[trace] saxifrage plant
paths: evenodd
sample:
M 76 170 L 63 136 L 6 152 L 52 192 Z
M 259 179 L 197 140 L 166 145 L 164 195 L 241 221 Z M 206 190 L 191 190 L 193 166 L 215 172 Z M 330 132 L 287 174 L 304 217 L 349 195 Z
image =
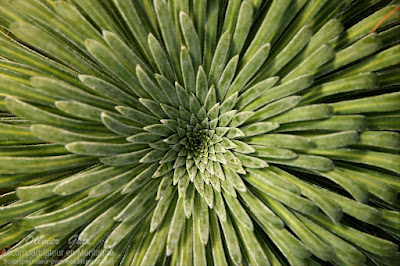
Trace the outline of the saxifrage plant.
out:
M 400 189 L 400 86 L 399 1 L 277 0 L 136 0 L 0 0 L 0 23 L 3 27 L 0 39 L 0 185 L 3 193 L 0 197 L 0 248 L 13 247 L 0 257 L 1 266 L 18 261 L 22 266 L 57 262 L 61 265 L 286 265 L 317 265 L 327 263 L 342 265 L 390 265 L 400 261 L 396 243 L 400 236 L 400 203 L 397 193 Z M 79 241 L 70 242 L 72 236 L 79 236 Z

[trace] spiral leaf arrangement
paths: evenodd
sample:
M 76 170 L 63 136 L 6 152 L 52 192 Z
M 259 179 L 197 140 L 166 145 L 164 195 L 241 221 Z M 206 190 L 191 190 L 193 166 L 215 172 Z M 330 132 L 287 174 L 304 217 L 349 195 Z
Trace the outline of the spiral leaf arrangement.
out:
M 34 265 L 54 251 L 72 251 L 67 255 L 49 257 L 61 265 L 193 265 L 317 265 L 328 262 L 338 265 L 391 265 L 400 259 L 396 242 L 400 237 L 400 202 L 397 194 L 400 190 L 400 78 L 399 10 L 384 20 L 376 32 L 370 33 L 376 24 L 398 5 L 399 1 L 277 0 L 192 0 L 104 0 L 1 0 L 0 22 L 3 26 L 0 41 L 0 186 L 0 248 L 14 247 L 0 258 L 0 264 L 19 259 Z M 71 244 L 70 238 L 77 234 L 80 241 Z

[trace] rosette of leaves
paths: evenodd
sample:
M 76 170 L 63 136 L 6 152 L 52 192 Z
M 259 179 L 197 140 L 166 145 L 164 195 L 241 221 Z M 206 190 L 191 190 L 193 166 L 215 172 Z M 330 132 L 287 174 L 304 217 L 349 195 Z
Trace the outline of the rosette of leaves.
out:
M 0 257 L 1 264 L 18 259 L 33 265 L 45 258 L 63 265 L 270 265 L 315 265 L 329 263 L 340 265 L 394 265 L 399 258 L 397 243 L 400 236 L 400 203 L 397 193 L 400 189 L 400 94 L 399 90 L 400 34 L 398 1 L 278 0 L 192 0 L 104 0 L 1 0 L 0 21 L 3 26 L 0 38 L 0 185 L 3 193 L 0 197 L 0 248 L 14 246 Z M 370 32 L 380 21 L 377 32 Z M 78 235 L 80 242 L 70 240 Z

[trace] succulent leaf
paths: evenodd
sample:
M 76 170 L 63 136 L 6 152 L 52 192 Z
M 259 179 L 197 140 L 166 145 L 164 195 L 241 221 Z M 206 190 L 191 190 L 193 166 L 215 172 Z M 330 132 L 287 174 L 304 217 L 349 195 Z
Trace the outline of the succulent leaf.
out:
M 394 1 L 216 0 L 10 0 L 0 2 L 0 247 L 0 266 L 21 259 L 28 265 L 44 264 L 74 265 L 395 265 L 400 259 L 398 248 L 400 232 L 400 91 L 399 1 Z

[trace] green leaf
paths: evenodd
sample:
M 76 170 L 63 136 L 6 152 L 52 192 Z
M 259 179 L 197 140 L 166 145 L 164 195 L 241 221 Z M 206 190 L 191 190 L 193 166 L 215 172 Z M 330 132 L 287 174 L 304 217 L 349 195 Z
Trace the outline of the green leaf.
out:
M 315 105 L 310 105 L 298 107 L 292 109 L 277 116 L 268 119 L 268 121 L 275 122 L 280 124 L 291 123 L 301 121 L 317 120 L 330 117 L 333 113 L 333 106 L 326 104 L 313 104 Z
M 154 35 L 150 33 L 148 37 L 148 42 L 153 58 L 153 59 L 156 64 L 158 68 L 158 71 L 170 81 L 172 82 L 174 79 L 174 73 L 172 69 L 171 65 L 165 52 L 163 48 L 159 42 Z
M 183 87 L 177 82 L 175 82 L 176 93 L 177 93 L 180 104 L 179 109 L 180 111 L 182 108 L 186 110 L 190 110 L 190 105 L 189 103 L 190 99 L 190 95 L 188 90 L 187 90 Z M 189 115 L 189 120 L 190 118 L 190 113 Z M 184 118 L 183 116 L 182 118 Z
M 381 224 L 383 224 L 391 227 L 392 228 L 398 229 L 400 228 L 399 219 L 399 214 L 398 212 L 384 209 L 381 209 L 382 215 L 382 219 Z
M 134 178 L 128 182 L 124 188 L 121 193 L 126 194 L 131 193 L 139 189 L 150 180 L 154 173 L 157 169 L 159 165 L 158 163 L 155 163 L 151 165 L 150 166 L 146 164 L 145 165 L 147 168 L 144 170 Z
M 268 167 L 268 163 L 263 160 L 252 156 L 246 155 L 240 153 L 234 152 L 235 156 L 241 161 L 244 167 L 253 168 L 263 168 Z
M 229 209 L 232 214 L 233 218 L 237 220 L 247 229 L 251 231 L 253 231 L 253 224 L 250 217 L 249 217 L 247 213 L 238 200 L 238 199 L 224 192 L 223 195 Z
M 223 32 L 230 31 L 228 32 L 233 32 L 235 28 L 237 19 L 238 17 L 239 11 L 242 1 L 236 0 L 229 0 L 226 9 L 224 22 L 223 27 Z
M 259 123 L 255 123 L 241 127 L 240 128 L 240 129 L 246 136 L 247 137 L 260 135 L 268 132 L 278 128 L 279 126 L 279 124 L 271 122 L 257 122 Z
M 321 10 L 324 6 L 325 7 L 332 11 L 330 11 L 328 17 L 332 17 L 334 13 L 332 15 L 330 12 L 334 12 L 331 7 L 326 7 L 325 5 L 327 1 L 324 0 L 313 3 L 302 1 L 298 2 L 296 6 L 289 5 L 289 6 L 285 13 L 285 19 L 282 23 L 282 28 L 278 28 L 278 33 L 281 35 L 287 25 L 288 28 L 279 42 L 276 49 L 280 51 L 293 39 L 297 32 L 301 30 L 304 25 L 310 24 L 315 27 L 314 23 L 319 22 L 321 19 L 319 16 L 322 13 Z M 274 37 L 274 39 L 278 39 L 279 35 Z M 324 16 L 322 19 L 326 19 Z M 299 14 L 296 13 L 299 12 Z
M 290 182 L 291 186 L 294 186 L 300 190 L 301 194 L 307 197 L 311 200 L 331 219 L 335 222 L 337 222 L 341 219 L 342 215 L 342 210 L 340 206 L 335 202 L 331 201 L 330 197 L 327 196 L 324 190 L 323 190 L 318 187 L 301 180 L 298 178 L 284 171 L 277 167 L 271 166 L 269 169 L 271 170 L 270 174 L 275 173 L 274 177 L 278 177 L 281 179 L 285 179 Z
M 102 113 L 101 116 L 102 122 L 104 125 L 106 127 L 111 131 L 119 135 L 126 136 L 133 135 L 142 132 L 143 130 L 142 128 L 130 125 L 128 125 L 132 123 L 127 123 L 127 121 L 122 119 L 118 119 L 118 117 L 113 115 L 109 113 Z
M 98 160 L 97 158 L 88 156 L 70 155 L 63 155 L 59 156 L 37 157 L 12 157 L 0 156 L 0 166 L 2 170 L 2 173 L 16 174 L 19 173 L 27 173 L 25 172 L 34 173 L 52 171 L 58 170 L 57 171 L 91 165 L 97 162 Z
M 384 148 L 385 149 L 398 150 L 400 147 L 400 134 L 396 132 L 382 131 L 364 131 L 360 133 L 359 140 L 357 143 L 357 145 L 368 147 Z
M 183 198 L 179 198 L 178 201 L 177 205 L 175 209 L 174 214 L 171 220 L 171 226 L 168 233 L 168 237 L 166 246 L 167 250 L 167 256 L 171 255 L 174 251 L 178 244 L 179 239 L 181 234 L 182 227 L 184 223 L 185 216 L 184 215 L 183 202 Z
M 136 134 L 127 138 L 128 141 L 133 143 L 136 144 L 148 144 L 156 142 L 162 138 L 160 135 L 158 135 L 151 133 L 143 132 L 145 133 L 142 133 Z
M 169 206 L 170 206 L 173 199 L 175 195 L 176 189 L 174 189 L 170 185 L 165 193 L 159 200 L 152 216 L 151 223 L 150 232 L 154 232 L 160 225 L 165 217 L 166 214 Z
M 313 83 L 312 75 L 304 75 L 306 76 L 301 76 L 295 79 L 278 86 L 274 87 L 267 92 L 269 93 L 265 93 L 247 105 L 243 110 L 248 110 L 253 111 L 269 103 L 297 93 L 309 87 Z
M 333 116 L 327 119 L 318 121 L 305 121 L 292 123 L 280 126 L 276 131 L 279 132 L 304 131 L 317 130 L 340 131 L 362 131 L 365 129 L 366 125 L 365 117 L 361 115 L 345 115 L 341 116 L 339 115 L 337 116 Z
M 208 92 L 206 96 L 204 105 L 208 111 L 215 105 L 217 101 L 216 94 L 216 90 L 214 86 L 211 86 L 211 87 Z
M 279 78 L 277 77 L 271 77 L 273 78 L 266 79 L 257 83 L 249 88 L 245 88 L 247 89 L 242 93 L 238 99 L 236 104 L 236 108 L 237 110 L 241 110 L 243 109 L 250 104 L 259 97 L 261 96 L 272 87 L 275 85 Z
M 189 53 L 186 47 L 185 46 L 181 46 L 180 55 L 180 62 L 183 78 L 184 86 L 189 93 L 196 93 L 195 74 L 192 61 Z M 179 93 L 178 96 L 179 98 Z
M 84 75 L 80 75 L 79 78 L 82 82 L 96 92 L 100 94 L 104 97 L 105 96 L 109 100 L 114 102 L 126 104 L 132 106 L 137 100 L 128 93 L 120 88 L 102 79 L 98 78 L 94 76 Z M 37 82 L 33 78 L 32 82 Z
M 232 110 L 235 105 L 237 101 L 238 95 L 238 93 L 234 93 L 234 94 L 230 96 L 230 97 L 223 101 L 220 107 L 219 108 L 220 114 L 222 114 L 231 110 Z M 210 119 L 214 119 L 215 118 L 211 117 L 208 115 Z M 218 102 L 217 104 L 219 104 Z
M 61 234 L 59 233 L 62 232 L 68 233 L 73 232 L 77 228 L 85 224 L 93 219 L 105 210 L 110 207 L 118 201 L 121 197 L 119 193 L 113 193 L 107 197 L 91 199 L 93 202 L 87 206 L 85 210 L 77 213 L 69 213 L 74 215 L 69 217 L 65 217 L 61 219 L 53 220 L 50 219 L 50 221 L 43 224 L 36 225 L 34 229 L 42 234 L 53 235 Z M 75 205 L 71 205 L 71 207 Z
M 54 102 L 54 97 L 51 96 L 35 88 L 31 87 L 29 83 L 20 79 L 18 81 L 16 77 L 9 75 L 7 75 L 6 71 L 3 67 L 1 72 L 5 72 L 0 74 L 0 87 L 1 91 L 0 94 L 3 96 L 11 96 L 19 98 L 25 100 L 27 100 L 43 104 L 50 105 Z
M 224 70 L 221 75 L 216 86 L 216 92 L 219 100 L 221 101 L 226 98 L 225 97 L 228 91 L 235 76 L 239 60 L 239 55 L 235 55 L 237 56 L 232 57 L 226 65 Z
M 30 132 L 29 127 L 14 125 L 0 123 L 0 135 L 2 140 L 23 140 L 30 141 L 34 143 L 39 141 L 37 137 Z
M 247 83 L 259 69 L 262 65 L 268 56 L 270 49 L 270 44 L 266 44 L 259 48 L 259 49 L 242 68 L 237 75 L 232 84 L 229 88 L 227 92 L 226 96 L 229 96 L 236 92 L 241 92 Z
M 335 252 L 338 262 L 343 263 L 349 263 L 354 265 L 357 264 L 363 264 L 366 259 L 364 255 L 358 250 L 347 242 L 314 223 L 308 219 L 301 215 L 297 214 L 296 215 L 302 222 L 304 224 L 315 234 L 331 247 Z
M 39 157 L 40 156 L 50 156 L 65 155 L 70 153 L 61 145 L 43 144 L 42 145 L 38 144 L 40 145 L 17 146 L 17 145 L 5 147 L 0 147 L 0 156 L 7 156 L 11 157 L 18 156 L 25 156 L 23 157 L 35 156 Z
M 389 5 L 379 10 L 360 21 L 344 32 L 339 38 L 335 39 L 333 43 L 334 43 L 335 49 L 340 49 L 354 42 L 364 36 L 370 34 L 371 30 L 374 26 L 378 24 L 382 18 L 396 7 L 395 5 Z M 391 16 L 384 21 L 381 27 L 390 23 L 397 18 L 395 16 Z
M 203 65 L 205 69 L 206 73 L 209 73 L 212 57 L 213 53 L 215 52 L 215 48 L 217 40 L 218 30 L 215 26 L 218 25 L 218 21 L 219 17 L 220 7 L 223 7 L 219 1 L 214 1 L 210 2 L 207 2 L 206 6 L 207 6 L 205 21 L 204 30 L 204 56 Z
M 376 75 L 372 73 L 365 73 L 361 74 L 342 79 L 339 79 L 331 82 L 327 82 L 320 85 L 315 86 L 311 88 L 303 95 L 302 104 L 314 102 L 326 97 L 333 95 L 351 92 L 362 90 L 366 90 L 375 89 L 377 85 Z
M 185 193 L 184 200 L 184 210 L 186 218 L 190 218 L 192 214 L 193 210 L 193 206 L 195 193 L 195 188 L 193 183 L 191 183 Z
M 199 264 L 200 265 L 207 265 L 206 254 L 205 246 L 202 242 L 200 234 L 200 230 L 201 226 L 199 217 L 198 216 L 198 211 L 196 207 L 196 201 L 198 201 L 198 199 L 196 196 L 195 201 L 195 206 L 193 216 L 193 261 Z
M 334 57 L 335 53 L 333 49 L 330 45 L 323 45 L 300 64 L 282 79 L 281 82 L 284 83 L 299 77 L 303 75 L 312 75 L 316 74 L 319 68 Z
M 237 238 L 235 230 L 230 220 L 229 219 L 225 221 L 221 221 L 221 225 L 223 233 L 229 254 L 234 264 L 239 265 L 237 264 L 241 264 L 242 260 L 242 256 L 239 244 L 238 238 Z
M 202 105 L 203 103 L 204 105 L 208 90 L 208 86 L 207 75 L 206 75 L 202 66 L 200 66 L 197 73 L 196 82 L 196 96 L 199 100 Z
M 175 107 L 179 107 L 180 104 L 179 103 L 178 97 L 176 93 L 176 91 L 173 85 L 169 82 L 167 78 L 161 75 L 157 74 L 155 76 L 160 87 L 163 91 L 164 93 L 167 97 L 170 103 Z
M 322 241 L 319 237 L 315 235 L 306 227 L 302 226 L 302 223 L 296 218 L 295 213 L 286 208 L 281 204 L 275 200 L 269 199 L 268 203 L 271 207 L 277 214 L 285 223 L 299 238 L 311 251 L 315 256 L 325 261 L 330 261 L 335 255 L 333 250 Z
M 141 216 L 139 213 L 145 211 L 144 207 L 148 208 L 154 205 L 152 204 L 156 202 L 153 200 L 158 188 L 159 184 L 160 184 L 159 180 L 152 180 L 140 189 L 144 192 L 142 193 L 137 193 L 135 196 L 120 213 L 113 218 L 116 221 L 120 222 L 132 219 L 134 216 L 136 219 Z M 152 205 L 146 205 L 149 201 Z
M 276 2 L 274 1 L 268 10 L 268 12 L 258 29 L 257 33 L 251 42 L 250 46 L 247 50 L 243 58 L 243 62 L 247 63 L 251 60 L 263 44 L 270 42 L 276 33 L 280 25 L 281 18 L 284 17 L 284 13 L 289 5 L 290 1 L 285 0 L 281 2 Z
M 87 61 L 83 60 L 69 47 L 65 45 L 65 43 L 60 42 L 52 36 L 42 29 L 32 25 L 25 22 L 15 22 L 10 25 L 10 31 L 14 34 L 21 40 L 35 47 L 40 50 L 52 55 L 59 60 L 66 63 L 69 67 L 77 71 L 87 74 L 94 74 L 97 72 L 93 68 Z
M 128 170 L 134 167 L 132 166 L 122 167 L 118 168 L 112 167 L 107 167 L 99 167 L 97 170 L 93 171 L 78 173 L 69 177 L 65 179 L 56 186 L 53 190 L 56 194 L 65 196 L 66 195 L 70 195 L 107 180 L 123 173 Z
M 320 175 L 325 177 L 329 179 L 338 184 L 348 191 L 356 200 L 361 202 L 365 202 L 368 200 L 369 194 L 368 196 L 368 191 L 366 189 L 359 181 L 350 179 L 348 175 L 339 169 L 335 168 L 330 171 L 326 172 L 319 172 Z
M 269 118 L 273 117 L 277 115 L 285 112 L 292 109 L 299 104 L 301 100 L 301 96 L 291 96 L 284 98 L 271 103 L 256 111 L 252 117 L 250 118 L 249 123 L 263 121 Z
M 248 229 L 248 228 L 237 219 L 237 217 L 233 217 L 234 221 L 235 219 L 235 224 L 238 229 L 239 236 L 242 244 L 242 246 L 244 246 L 246 257 L 250 262 L 251 264 L 258 265 L 270 265 L 268 259 L 264 253 L 263 250 L 257 240 L 253 231 Z
M 363 38 L 352 45 L 340 51 L 336 54 L 334 59 L 320 68 L 318 72 L 317 76 L 321 76 L 327 73 L 342 67 L 363 58 L 368 56 L 374 53 L 380 49 L 382 45 L 381 41 L 379 37 L 376 33 L 372 33 Z
M 193 15 L 195 24 L 199 37 L 200 43 L 204 44 L 205 32 L 204 34 L 205 28 L 205 24 L 207 13 L 207 7 L 208 2 L 205 0 L 194 0 L 194 4 L 197 8 L 193 11 Z M 204 46 L 203 44 L 202 47 Z
M 274 59 L 268 60 L 267 61 L 261 72 L 257 77 L 256 80 L 260 80 L 263 78 L 270 77 L 275 75 L 299 53 L 309 42 L 312 36 L 312 31 L 308 24 L 301 29 L 285 47 L 281 52 L 274 57 L 270 57 Z
M 264 135 L 245 138 L 245 141 L 249 144 L 254 144 L 258 145 L 274 147 L 291 149 L 298 150 L 305 150 L 310 149 L 315 147 L 315 143 L 312 142 L 311 139 L 299 136 L 286 134 L 267 134 L 269 135 Z
M 306 47 L 279 73 L 283 75 L 289 71 L 293 69 L 313 53 L 320 47 L 325 44 L 326 44 L 341 33 L 343 32 L 344 28 L 341 22 L 337 18 L 333 18 L 324 25 L 311 37 L 310 41 Z
M 273 166 L 269 166 L 268 169 L 248 169 L 248 171 L 251 175 L 253 179 L 254 178 L 258 180 L 259 182 L 263 182 L 270 183 L 283 189 L 285 189 L 295 194 L 301 194 L 299 189 L 296 185 L 295 186 L 296 182 L 288 181 L 284 178 L 282 172 L 286 174 L 286 173 L 281 170 L 280 169 L 281 172 Z M 272 171 L 275 170 L 277 171 Z
M 237 152 L 244 153 L 242 154 L 247 154 L 255 152 L 254 148 L 244 142 L 237 140 L 230 140 L 226 138 L 225 137 L 222 143 L 225 149 L 232 149 Z M 224 146 L 224 141 L 226 141 L 231 145 L 229 146 Z
M 148 109 L 151 113 L 155 115 L 155 117 L 162 118 L 168 118 L 168 117 L 162 109 L 160 105 L 160 104 L 155 101 L 148 99 L 140 98 L 139 100 L 142 105 Z
M 91 190 L 89 194 L 89 197 L 97 197 L 105 195 L 118 189 L 122 187 L 124 187 L 124 191 L 126 188 L 126 184 L 138 178 L 142 173 L 144 169 L 142 169 L 148 166 L 144 164 L 125 172 L 99 184 L 94 186 Z M 137 188 L 140 187 L 141 183 L 136 180 Z M 149 180 L 144 180 L 147 181 Z
M 85 130 L 88 131 L 107 132 L 108 130 L 96 123 L 85 122 L 80 120 L 68 118 L 66 117 L 49 112 L 14 98 L 7 97 L 5 100 L 5 103 L 8 109 L 15 114 L 21 117 L 35 121 L 38 123 L 48 124 L 50 125 L 63 127 L 73 129 Z
M 269 158 L 266 160 L 270 163 L 280 164 L 302 168 L 310 170 L 316 170 L 325 172 L 334 169 L 334 165 L 332 161 L 329 159 L 324 157 L 308 155 L 298 154 L 297 158 L 291 159 L 279 159 Z
M 301 242 L 285 229 L 277 229 L 271 226 L 264 226 L 261 224 L 262 228 L 270 237 L 273 242 L 290 262 L 296 265 L 309 265 L 302 260 L 308 258 L 312 255 L 310 251 L 304 246 L 302 242 Z
M 252 215 L 252 216 L 256 217 L 257 222 L 258 222 L 265 225 L 266 226 L 273 226 L 277 228 L 283 228 L 284 225 L 282 221 L 276 216 L 274 212 L 273 212 L 259 199 L 250 191 L 245 191 L 247 192 L 240 192 L 240 194 L 244 202 L 244 204 L 250 211 Z
M 135 232 L 139 228 L 140 224 L 147 216 L 150 211 L 154 205 L 154 201 L 148 201 L 143 204 L 138 206 L 133 215 L 122 222 L 110 233 L 104 243 L 104 248 L 110 249 L 114 247 L 124 239 L 127 237 L 126 232 Z
M 221 236 L 220 228 L 219 226 L 217 217 L 214 210 L 210 210 L 210 224 L 211 246 L 214 265 L 216 265 L 227 266 L 228 264 L 226 260 L 226 256 L 223 247 Z
M 43 208 L 47 206 L 51 206 L 59 200 L 59 197 L 50 197 L 52 198 L 43 199 L 39 201 L 30 201 L 26 202 L 18 201 L 8 205 L 0 207 L 0 211 L 2 219 L 2 223 L 11 221 L 15 218 L 23 217 L 24 216 L 34 212 Z
M 396 115 L 376 115 L 371 117 L 367 117 L 367 123 L 366 128 L 369 130 L 380 130 L 399 131 L 400 129 L 400 116 Z
M 154 0 L 154 9 L 157 16 L 158 24 L 160 27 L 166 49 L 172 61 L 173 66 L 176 74 L 178 76 L 178 80 L 181 80 L 181 72 L 179 68 L 180 64 L 179 57 L 179 49 L 177 37 L 173 23 L 172 17 L 171 16 L 171 12 L 166 1 L 162 0 Z
M 65 113 L 69 114 L 76 117 L 88 120 L 97 122 L 101 122 L 101 113 L 105 111 L 107 111 L 106 110 L 94 107 L 90 105 L 74 101 L 56 101 L 55 104 L 57 108 Z
M 212 60 L 209 75 L 209 80 L 210 84 L 212 84 L 216 85 L 217 82 L 220 78 L 222 73 L 225 68 L 225 66 L 227 59 L 231 42 L 231 33 L 229 32 L 224 32 L 221 36 L 219 40 Z M 224 100 L 221 97 L 220 100 Z
M 325 78 L 324 81 L 329 80 L 329 81 L 356 75 L 360 73 L 371 72 L 386 68 L 394 65 L 399 64 L 400 60 L 399 58 L 400 50 L 400 46 L 394 46 L 382 51 L 377 54 L 373 55 L 368 58 L 357 63 L 347 68 L 346 69 L 335 74 L 330 75 L 329 78 Z
M 28 231 L 22 231 L 14 225 L 10 224 L 10 225 L 4 227 L 4 228 L 5 229 L 0 232 L 0 240 L 1 238 L 0 244 L 0 248 L 4 248 L 8 247 L 13 244 L 16 243 L 24 238 L 31 233 Z
M 120 79 L 120 80 L 126 86 L 136 95 L 140 97 L 149 97 L 147 93 L 139 86 L 136 84 L 139 84 L 134 71 L 131 66 L 124 64 L 114 52 L 107 47 L 101 43 L 94 40 L 88 39 L 85 44 L 91 55 L 104 65 L 111 72 Z
M 362 203 L 334 193 L 328 192 L 324 189 L 323 191 L 339 205 L 345 213 L 357 218 L 359 220 L 371 224 L 375 225 L 382 221 L 382 213 L 377 209 Z M 350 178 L 353 178 L 348 171 L 344 173 Z M 344 168 L 339 168 L 342 170 Z
M 354 244 L 374 254 L 391 257 L 395 255 L 397 248 L 397 246 L 391 242 L 357 230 L 345 225 L 341 224 L 333 223 L 324 217 L 320 214 L 316 214 L 312 216 L 313 221 L 314 220 L 330 231 L 345 239 Z
M 163 103 L 164 102 L 166 97 L 165 96 L 161 89 L 156 85 L 146 73 L 143 69 L 141 65 L 137 65 L 136 68 L 136 74 L 139 81 L 142 87 L 155 101 L 159 103 Z M 147 98 L 142 96 L 141 96 L 143 98 Z
M 153 116 L 140 111 L 136 109 L 124 106 L 119 106 L 115 107 L 115 109 L 127 118 L 139 124 L 144 125 L 158 124 L 159 120 Z
M 73 142 L 66 145 L 67 150 L 73 153 L 85 155 L 102 156 L 106 156 L 123 153 L 131 152 L 139 150 L 145 148 L 146 146 L 127 143 L 123 144 L 116 144 L 96 142 Z
M 266 184 L 265 181 L 261 181 L 253 176 L 253 175 L 249 173 L 243 177 L 248 182 L 254 187 L 256 188 L 257 195 L 264 201 L 265 196 L 268 195 L 272 197 L 286 205 L 300 212 L 307 214 L 311 214 L 316 212 L 318 208 L 313 202 L 307 199 L 303 198 L 298 195 L 293 193 L 286 189 L 273 185 L 272 183 Z
M 400 110 L 400 92 L 395 92 L 393 93 L 383 94 L 381 95 L 352 100 L 337 102 L 333 104 L 335 114 L 355 114 L 359 113 L 380 112 L 387 112 Z
M 68 2 L 62 1 L 54 2 L 54 8 L 58 15 L 68 23 L 75 25 L 74 30 L 79 31 L 82 35 L 87 36 L 94 39 L 101 40 L 101 34 L 93 26 L 79 11 L 77 7 L 72 4 Z
M 153 133 L 157 135 L 168 137 L 169 136 L 173 133 L 168 127 L 163 124 L 154 124 L 156 125 L 152 125 L 142 128 L 148 132 Z
M 394 70 L 383 71 L 379 73 L 377 73 L 377 80 L 380 87 L 388 87 L 398 85 L 400 84 L 400 80 L 399 75 L 400 70 L 396 69 L 392 69 Z M 398 28 L 399 28 L 400 31 L 400 25 Z
M 35 76 L 30 79 L 32 86 L 33 86 L 44 93 L 49 95 L 57 99 L 74 100 L 109 110 L 113 110 L 115 104 L 111 101 L 84 91 L 77 87 L 71 85 L 63 81 L 51 78 L 39 76 Z
M 138 163 L 140 159 L 144 157 L 148 152 L 152 150 L 152 148 L 147 148 L 149 149 L 144 149 L 137 151 L 129 153 L 120 154 L 112 156 L 106 157 L 101 158 L 100 161 L 107 165 L 118 166 L 128 165 L 131 164 Z
M 254 115 L 254 112 L 248 111 L 242 111 L 244 112 L 240 112 L 234 115 L 232 119 L 229 124 L 230 127 L 238 127 L 243 124 L 250 118 Z M 222 106 L 221 107 L 222 109 Z
M 105 40 L 108 45 L 118 58 L 118 59 L 125 67 L 131 71 L 134 71 L 134 68 L 131 66 L 135 66 L 138 64 L 143 65 L 143 67 L 148 74 L 152 74 L 153 73 L 137 54 L 135 52 L 139 52 L 138 49 L 134 52 L 119 36 L 110 31 L 104 30 L 102 32 Z M 147 57 L 150 54 L 148 46 L 144 44 L 146 44 L 146 33 L 142 33 L 141 36 L 142 43 L 138 44 L 143 47 Z M 135 12 L 134 7 L 131 11 Z M 131 84 L 127 84 L 128 86 Z M 136 24 L 139 25 L 140 23 Z
M 236 55 L 240 54 L 242 50 L 247 38 L 251 28 L 253 21 L 253 6 L 251 2 L 249 1 L 243 1 L 240 7 L 240 8 L 237 19 L 235 30 L 233 34 L 232 40 L 231 55 Z
M 345 147 L 349 145 L 357 143 L 359 139 L 359 134 L 355 131 L 343 131 L 341 132 L 334 133 L 328 134 L 324 134 L 313 136 L 310 137 L 315 144 L 317 149 L 333 149 Z
M 293 159 L 297 157 L 296 153 L 288 149 L 285 149 L 272 147 L 257 145 L 252 145 L 251 147 L 255 150 L 255 154 L 251 154 L 258 157 L 263 157 L 281 159 Z
M 223 198 L 220 192 L 221 191 L 218 191 L 214 190 L 214 198 L 215 200 L 214 209 L 218 216 L 221 222 L 226 222 L 227 220 L 227 216 L 226 209 Z
M 227 180 L 236 190 L 240 191 L 245 192 L 247 189 L 241 177 L 235 172 L 228 168 L 224 166 L 223 169 Z
M 387 153 L 377 152 L 367 150 L 349 149 L 338 149 L 336 150 L 313 150 L 312 153 L 313 154 L 324 156 L 334 159 L 366 164 L 386 169 L 392 171 L 396 173 L 400 173 L 400 166 L 398 163 L 400 159 L 400 155 Z
M 185 12 L 181 12 L 180 11 L 179 16 L 180 25 L 185 42 L 189 50 L 190 55 L 193 62 L 193 68 L 196 70 L 201 63 L 202 59 L 201 48 L 200 41 L 198 36 L 194 25 L 190 17 Z

